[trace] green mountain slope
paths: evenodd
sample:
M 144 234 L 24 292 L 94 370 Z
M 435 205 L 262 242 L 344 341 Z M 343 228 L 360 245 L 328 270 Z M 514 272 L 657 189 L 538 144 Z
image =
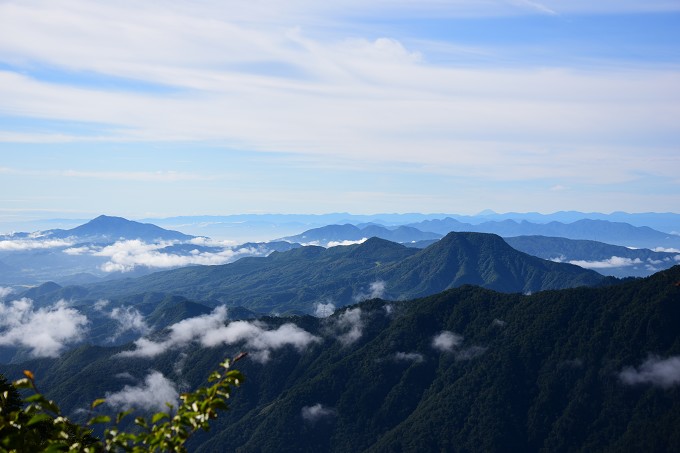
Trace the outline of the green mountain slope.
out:
M 600 284 L 604 278 L 600 274 L 571 265 L 546 261 L 514 250 L 498 236 L 478 233 L 452 233 L 424 250 L 414 249 L 374 237 L 359 245 L 326 249 L 319 247 L 304 247 L 284 252 L 276 252 L 265 258 L 245 258 L 223 266 L 196 266 L 158 273 L 134 279 L 88 285 L 88 298 L 110 298 L 151 291 L 172 293 L 200 301 L 216 300 L 229 305 L 240 305 L 255 311 L 286 313 L 313 313 L 315 304 L 329 301 L 338 306 L 346 305 L 371 296 L 383 295 L 391 299 L 402 299 L 427 295 L 465 284 L 473 284 L 505 292 L 524 292 Z M 380 291 L 371 288 L 377 281 L 380 285 Z
M 236 451 L 240 452 L 397 451 L 526 451 L 642 451 L 671 452 L 680 450 L 680 330 L 680 265 L 648 278 L 605 288 L 582 288 L 543 292 L 530 296 L 500 293 L 469 285 L 420 299 L 402 302 L 368 301 L 335 313 L 331 318 L 266 318 L 258 322 L 271 330 L 290 322 L 320 338 L 303 349 L 287 347 L 274 350 L 266 364 L 252 358 L 238 364 L 249 380 L 234 395 L 232 410 L 216 421 L 211 432 L 194 439 L 191 449 L 198 452 Z M 82 347 L 58 359 L 41 360 L 7 367 L 9 378 L 17 377 L 26 367 L 37 373 L 40 386 L 72 412 L 89 401 L 141 379 L 152 369 L 185 386 L 197 386 L 220 358 L 254 347 L 252 342 L 205 348 L 196 343 L 149 358 L 119 358 L 114 354 L 132 347 L 106 348 Z M 352 341 L 344 341 L 350 323 L 359 330 Z

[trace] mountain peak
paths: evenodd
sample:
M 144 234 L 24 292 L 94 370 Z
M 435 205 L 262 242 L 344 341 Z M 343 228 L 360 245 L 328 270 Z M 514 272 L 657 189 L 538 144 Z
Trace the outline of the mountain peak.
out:
M 69 230 L 60 231 L 60 235 L 65 237 L 72 236 L 94 240 L 107 241 L 121 239 L 139 239 L 148 241 L 160 239 L 161 240 L 187 240 L 193 237 L 177 231 L 167 230 L 152 224 L 138 222 L 115 216 L 101 215 L 84 224 Z

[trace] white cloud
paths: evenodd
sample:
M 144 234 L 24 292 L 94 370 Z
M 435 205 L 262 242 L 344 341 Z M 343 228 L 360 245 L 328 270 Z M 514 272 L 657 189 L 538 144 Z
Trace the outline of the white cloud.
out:
M 623 257 L 613 256 L 610 258 L 605 260 L 599 261 L 573 260 L 569 261 L 569 263 L 588 269 L 603 269 L 610 268 L 625 267 L 643 264 L 643 261 L 638 258 L 632 259 Z
M 402 361 L 419 363 L 424 361 L 424 356 L 419 353 L 409 352 L 411 353 L 401 352 L 397 352 L 394 356 L 394 361 Z
M 145 335 L 149 333 L 150 329 L 141 313 L 135 307 L 117 307 L 107 314 L 108 317 L 116 321 L 118 324 L 116 331 L 111 336 L 110 341 L 114 341 L 123 334 L 127 332 L 137 333 L 141 335 Z
M 206 346 L 215 346 L 219 344 L 232 344 L 244 342 L 249 350 L 253 350 L 254 358 L 262 363 L 269 360 L 271 351 L 290 345 L 301 351 L 314 342 L 321 342 L 320 338 L 313 335 L 294 324 L 290 323 L 283 324 L 274 330 L 266 330 L 266 325 L 255 322 L 235 321 L 227 325 L 205 333 L 201 338 L 201 343 Z
M 369 286 L 367 293 L 361 292 L 352 298 L 357 302 L 369 299 L 382 298 L 384 294 L 386 286 L 385 282 L 381 280 L 373 281 Z
M 657 252 L 676 253 L 680 253 L 680 249 L 674 248 L 669 248 L 657 247 L 651 250 Z
M 503 320 L 498 319 L 494 319 L 492 322 L 492 326 L 501 327 L 505 327 L 507 324 L 507 322 Z
M 333 241 L 329 241 L 325 246 L 329 248 L 339 246 L 346 246 L 360 244 L 366 241 L 369 238 L 363 238 L 359 240 L 353 240 Z M 317 244 L 318 246 L 318 240 L 317 242 L 316 246 Z
M 65 247 L 72 245 L 72 242 L 62 239 L 17 239 L 13 240 L 0 240 L 0 251 L 19 251 Z
M 289 345 L 300 351 L 314 343 L 322 340 L 292 323 L 284 324 L 273 330 L 269 330 L 266 325 L 258 322 L 234 321 L 225 326 L 227 311 L 223 305 L 215 309 L 211 314 L 187 319 L 172 325 L 168 337 L 164 341 L 156 342 L 143 337 L 135 342 L 136 349 L 129 351 L 124 351 L 118 355 L 125 357 L 153 357 L 163 353 L 172 348 L 181 348 L 192 342 L 196 341 L 206 347 L 213 347 L 223 344 L 234 344 L 243 342 L 253 358 L 261 362 L 266 362 L 270 357 L 270 352 Z
M 432 341 L 432 347 L 442 352 L 450 352 L 461 345 L 463 341 L 463 337 L 459 335 L 449 331 L 443 331 L 435 336 Z
M 62 252 L 66 254 L 74 256 L 87 254 L 93 252 L 97 251 L 96 250 L 89 246 L 81 246 L 79 247 L 71 247 L 63 250 Z
M 311 406 L 306 406 L 302 407 L 301 411 L 301 415 L 304 420 L 313 423 L 323 419 L 327 419 L 336 416 L 336 410 L 325 406 L 320 403 L 316 404 Z
M 325 318 L 333 314 L 337 307 L 331 302 L 329 301 L 325 303 L 318 302 L 314 304 L 314 316 L 322 318 Z
M 236 250 L 225 248 L 217 252 L 202 252 L 195 250 L 185 255 L 164 252 L 160 249 L 180 243 L 176 241 L 163 241 L 156 243 L 147 243 L 136 239 L 119 241 L 111 245 L 102 248 L 84 247 L 68 249 L 64 251 L 70 254 L 90 253 L 94 256 L 108 257 L 109 261 L 101 265 L 101 269 L 106 272 L 129 272 L 140 266 L 154 268 L 167 268 L 194 265 L 216 265 L 225 264 L 245 255 L 263 256 L 270 252 L 266 247 L 261 249 L 251 248 L 243 248 Z
M 103 311 L 104 308 L 110 304 L 110 301 L 105 299 L 102 299 L 98 300 L 94 303 L 93 308 L 98 311 Z
M 114 408 L 126 410 L 133 408 L 154 411 L 170 411 L 166 404 L 169 403 L 176 407 L 178 402 L 179 395 L 173 382 L 168 379 L 161 373 L 157 371 L 153 371 L 145 377 L 143 384 L 135 386 L 126 385 L 123 389 L 117 392 L 109 393 L 105 395 L 106 403 Z
M 619 373 L 619 377 L 623 383 L 630 385 L 643 384 L 649 384 L 665 388 L 669 388 L 680 384 L 680 356 L 673 356 L 666 359 L 662 359 L 656 356 L 651 356 L 638 368 L 630 367 L 626 367 Z
M 118 355 L 125 357 L 153 357 L 163 353 L 171 348 L 181 347 L 209 332 L 222 326 L 227 318 L 227 310 L 225 306 L 219 306 L 209 314 L 186 319 L 174 324 L 169 327 L 170 332 L 165 340 L 160 342 L 155 342 L 145 338 L 141 338 L 135 341 L 136 349 L 129 351 L 124 351 Z
M 65 301 L 61 300 L 51 306 L 34 309 L 32 299 L 23 298 L 7 304 L 0 303 L 0 345 L 29 348 L 32 355 L 36 357 L 57 357 L 67 345 L 81 340 L 85 333 L 88 322 L 87 318 L 76 310 L 68 307 Z
M 360 308 L 352 308 L 354 309 L 349 309 L 339 315 L 335 321 L 335 328 L 337 332 L 337 338 L 343 345 L 347 346 L 357 341 L 363 334 L 364 323 L 362 319 L 362 312 Z
M 13 288 L 9 287 L 4 287 L 0 286 L 0 300 L 4 299 L 5 298 L 14 292 Z
M 69 72 L 140 81 L 177 89 L 177 93 L 161 96 L 141 90 L 113 91 L 107 87 L 78 87 L 33 78 L 19 69 L 0 71 L 0 94 L 5 110 L 26 117 L 57 119 L 108 125 L 89 139 L 103 141 L 227 140 L 257 151 L 285 151 L 379 162 L 389 160 L 429 166 L 451 174 L 521 179 L 557 177 L 566 183 L 582 180 L 598 183 L 603 181 L 602 162 L 608 162 L 607 179 L 629 180 L 640 166 L 654 174 L 672 175 L 678 159 L 659 148 L 649 150 L 655 158 L 640 162 L 638 148 L 623 149 L 615 144 L 604 150 L 598 145 L 605 137 L 624 141 L 627 134 L 663 136 L 674 130 L 671 119 L 677 116 L 677 96 L 668 95 L 677 84 L 676 69 L 646 66 L 640 69 L 610 67 L 591 71 L 543 68 L 514 69 L 457 67 L 432 63 L 425 44 L 391 36 L 366 39 L 370 32 L 342 21 L 348 10 L 355 17 L 390 14 L 431 17 L 522 14 L 551 11 L 562 13 L 602 11 L 617 12 L 679 10 L 672 2 L 537 2 L 528 0 L 509 2 L 392 2 L 387 9 L 384 3 L 343 1 L 321 6 L 308 1 L 272 5 L 233 8 L 217 2 L 205 2 L 197 9 L 184 2 L 140 6 L 126 1 L 99 5 L 72 0 L 67 9 L 58 2 L 0 3 L 0 57 L 14 65 L 59 68 Z M 146 180 L 176 180 L 194 177 L 180 173 L 146 173 L 86 172 L 73 170 L 72 176 Z M 34 140 L 69 140 L 68 134 L 44 134 Z M 498 138 L 489 140 L 488 130 L 495 130 Z M 280 69 L 257 70 L 258 65 Z M 333 112 L 333 122 L 323 112 Z M 482 49 L 491 55 L 498 49 Z M 72 141 L 88 137 L 72 135 Z
M 456 360 L 470 360 L 484 353 L 488 349 L 485 347 L 474 345 L 464 348 L 461 347 L 463 343 L 463 336 L 457 334 L 450 331 L 442 331 L 442 332 L 434 336 L 432 342 L 432 347 L 437 350 L 447 353 L 453 353 Z

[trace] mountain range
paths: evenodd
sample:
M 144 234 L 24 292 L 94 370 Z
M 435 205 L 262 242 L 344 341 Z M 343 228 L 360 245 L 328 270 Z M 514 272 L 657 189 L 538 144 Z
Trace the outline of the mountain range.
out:
M 220 264 L 235 260 L 239 257 L 265 255 L 275 250 L 288 250 L 299 246 L 288 242 L 250 243 L 239 245 L 229 244 L 161 228 L 155 225 L 131 221 L 123 218 L 102 215 L 86 223 L 71 229 L 54 229 L 29 233 L 21 232 L 0 236 L 0 285 L 33 285 L 52 280 L 67 284 L 85 284 L 102 280 L 144 275 L 160 269 L 199 264 Z
M 505 292 L 533 292 L 554 289 L 603 284 L 606 280 L 601 274 L 570 264 L 547 261 L 515 250 L 498 236 L 480 233 L 451 233 L 425 249 L 411 248 L 378 238 L 372 238 L 360 244 L 329 248 L 307 246 L 283 252 L 274 252 L 266 257 L 246 257 L 232 263 L 216 266 L 193 266 L 156 273 L 134 279 L 125 279 L 88 285 L 80 289 L 81 298 L 106 299 L 148 292 L 162 292 L 183 296 L 196 301 L 218 301 L 229 306 L 241 306 L 263 313 L 313 313 L 320 304 L 347 305 L 366 298 L 381 296 L 396 300 L 430 295 L 453 287 L 470 284 Z M 63 292 L 72 289 L 64 288 L 50 295 L 52 301 L 63 297 Z
M 213 322 L 216 313 L 186 319 L 142 341 L 113 347 L 83 346 L 65 353 L 59 358 L 36 359 L 3 367 L 9 378 L 20 377 L 24 368 L 32 370 L 44 391 L 74 417 L 95 398 L 107 396 L 109 403 L 101 407 L 111 411 L 134 395 L 138 404 L 147 403 L 163 389 L 193 388 L 203 382 L 211 369 L 223 358 L 250 351 L 250 358 L 237 363 L 248 380 L 232 394 L 231 409 L 215 421 L 210 432 L 197 436 L 188 447 L 195 452 L 215 452 L 227 449 L 240 452 L 395 451 L 541 451 L 668 452 L 679 451 L 680 391 L 680 265 L 645 279 L 636 279 L 613 286 L 545 291 L 532 295 L 506 294 L 467 285 L 423 298 L 399 302 L 376 299 L 341 309 L 327 318 L 301 317 L 264 317 L 255 322 L 241 321 Z
M 452 218 L 428 220 L 408 225 L 423 231 L 445 234 L 451 231 L 465 231 L 491 233 L 506 237 L 530 235 L 535 235 L 585 240 L 592 240 L 609 244 L 640 248 L 680 248 L 680 235 L 661 232 L 645 226 L 636 227 L 626 223 L 586 219 L 579 220 L 572 223 L 551 222 L 544 224 L 511 220 L 485 222 L 475 225 L 461 222 Z
M 601 242 L 586 240 L 578 240 L 555 237 L 535 236 L 518 236 L 503 238 L 507 243 L 516 249 L 534 256 L 560 262 L 568 262 L 586 268 L 594 269 L 600 273 L 621 278 L 630 276 L 645 277 L 661 270 L 667 269 L 680 262 L 680 253 L 658 252 L 647 249 L 633 249 L 626 247 L 607 244 Z
M 438 233 L 425 232 L 413 227 L 402 226 L 394 227 L 387 227 L 375 224 L 355 225 L 350 224 L 342 225 L 329 225 L 322 227 L 308 230 L 300 234 L 281 238 L 280 240 L 307 245 L 317 245 L 325 247 L 364 240 L 373 237 L 399 243 L 413 243 L 421 241 L 428 241 L 440 239 L 442 235 Z

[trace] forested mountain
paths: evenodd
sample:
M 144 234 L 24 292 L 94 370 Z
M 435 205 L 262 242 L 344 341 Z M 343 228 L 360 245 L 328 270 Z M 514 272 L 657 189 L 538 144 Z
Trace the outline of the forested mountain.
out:
M 143 342 L 111 348 L 85 346 L 64 354 L 61 358 L 36 360 L 4 368 L 11 379 L 28 367 L 37 375 L 40 387 L 72 414 L 106 392 L 111 403 L 136 394 L 140 405 L 162 385 L 185 389 L 197 386 L 220 359 L 245 349 L 252 357 L 238 363 L 248 381 L 234 393 L 231 410 L 218 419 L 210 432 L 194 439 L 191 449 L 198 452 L 365 451 L 607 451 L 611 452 L 640 451 L 671 452 L 680 451 L 680 329 L 680 265 L 647 278 L 609 287 L 545 291 L 534 295 L 506 294 L 468 285 L 421 299 L 399 302 L 372 300 L 340 310 L 326 319 L 308 317 L 264 318 L 256 323 L 211 324 L 205 315 L 173 325 L 166 333 Z
M 214 300 L 230 305 L 240 305 L 256 311 L 283 313 L 290 312 L 313 313 L 317 304 L 330 302 L 338 306 L 346 305 L 373 295 L 396 299 L 424 296 L 465 284 L 472 284 L 505 292 L 528 292 L 600 284 L 605 279 L 601 274 L 569 264 L 549 262 L 517 251 L 497 236 L 477 233 L 452 233 L 422 251 L 373 237 L 362 244 L 325 249 L 321 247 L 308 246 L 259 258 L 248 257 L 226 265 L 189 267 L 153 274 L 135 279 L 89 285 L 83 288 L 88 299 L 115 298 L 123 295 L 155 291 L 181 295 L 197 301 Z M 58 291 L 51 298 L 61 297 Z

